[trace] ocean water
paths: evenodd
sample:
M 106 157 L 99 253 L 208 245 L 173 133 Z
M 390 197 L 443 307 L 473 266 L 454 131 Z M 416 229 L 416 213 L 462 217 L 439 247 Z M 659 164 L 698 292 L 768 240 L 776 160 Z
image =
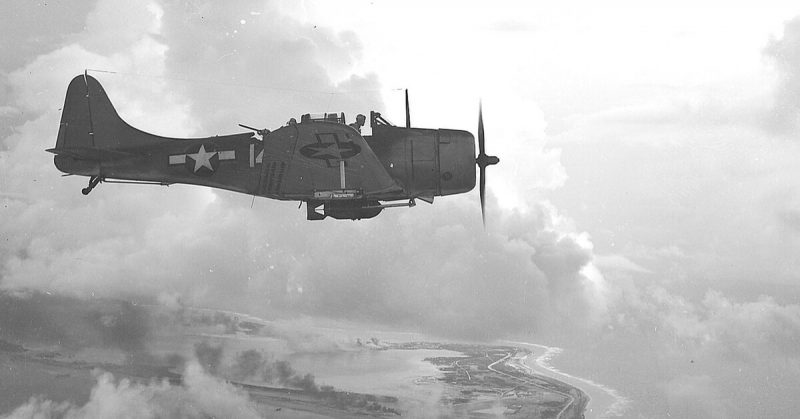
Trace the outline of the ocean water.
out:
M 397 397 L 408 417 L 422 417 L 441 408 L 440 402 L 444 384 L 436 380 L 424 378 L 442 377 L 442 373 L 424 358 L 447 356 L 460 356 L 457 352 L 438 350 L 367 350 L 349 351 L 326 354 L 296 354 L 287 358 L 297 371 L 312 371 L 318 384 L 332 386 L 338 390 Z
M 522 360 L 531 372 L 556 379 L 579 388 L 590 396 L 590 401 L 584 414 L 587 419 L 592 419 L 622 417 L 630 407 L 630 400 L 616 390 L 607 386 L 579 376 L 579 372 L 569 371 L 562 371 L 555 366 L 558 355 L 563 352 L 561 348 L 544 346 L 539 344 L 524 342 L 506 342 L 527 349 L 532 352 Z
M 444 376 L 427 358 L 445 356 L 452 357 L 461 356 L 458 352 L 442 350 L 400 350 L 356 345 L 357 339 L 364 342 L 373 337 L 382 342 L 441 341 L 436 338 L 415 333 L 377 330 L 357 325 L 337 323 L 322 326 L 311 324 L 296 325 L 297 336 L 265 337 L 242 334 L 228 335 L 196 334 L 193 339 L 182 339 L 169 349 L 185 353 L 190 352 L 194 341 L 205 340 L 224 346 L 227 360 L 239 352 L 253 348 L 273 358 L 288 360 L 298 375 L 313 374 L 317 385 L 331 385 L 337 390 L 397 397 L 407 417 L 448 416 L 441 403 L 442 394 L 446 391 L 446 385 L 433 378 Z M 518 363 L 530 372 L 554 378 L 579 388 L 591 397 L 585 413 L 587 418 L 606 418 L 621 417 L 630 410 L 631 401 L 615 389 L 581 376 L 580 371 L 558 369 L 558 359 L 562 349 L 534 343 L 505 341 L 501 343 L 527 349 L 532 352 Z M 254 317 L 249 320 L 265 324 L 270 323 Z

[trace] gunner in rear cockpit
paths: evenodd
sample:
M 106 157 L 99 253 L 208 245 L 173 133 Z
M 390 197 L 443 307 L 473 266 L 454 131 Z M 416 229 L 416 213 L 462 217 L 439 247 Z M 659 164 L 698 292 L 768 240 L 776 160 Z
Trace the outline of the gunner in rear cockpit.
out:
M 366 117 L 362 114 L 358 114 L 356 117 L 356 121 L 348 125 L 350 126 L 360 133 L 361 133 L 361 127 L 365 125 L 365 123 Z

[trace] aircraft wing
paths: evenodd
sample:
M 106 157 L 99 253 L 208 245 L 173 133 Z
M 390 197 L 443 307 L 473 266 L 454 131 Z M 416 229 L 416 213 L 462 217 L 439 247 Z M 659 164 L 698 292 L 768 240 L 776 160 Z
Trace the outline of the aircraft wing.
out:
M 389 174 L 362 136 L 351 127 L 337 123 L 314 121 L 285 126 L 269 134 L 264 140 L 263 162 L 260 189 L 267 195 L 275 195 L 287 199 L 306 199 L 327 191 L 357 190 L 367 197 L 376 197 L 383 194 L 402 191 L 403 189 Z

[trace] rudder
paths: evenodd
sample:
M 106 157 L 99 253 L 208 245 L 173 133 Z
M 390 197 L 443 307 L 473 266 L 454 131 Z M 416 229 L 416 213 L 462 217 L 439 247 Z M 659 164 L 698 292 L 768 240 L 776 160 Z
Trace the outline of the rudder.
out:
M 100 83 L 94 78 L 85 74 L 74 77 L 68 86 L 58 135 L 55 150 L 60 150 L 74 148 L 88 148 L 111 149 L 120 147 L 121 133 L 132 129 L 119 116 Z
M 78 147 L 94 147 L 94 142 L 92 124 L 89 100 L 89 93 L 86 81 L 87 76 L 81 75 L 74 78 L 70 83 L 68 87 L 65 100 L 55 149 L 60 150 Z

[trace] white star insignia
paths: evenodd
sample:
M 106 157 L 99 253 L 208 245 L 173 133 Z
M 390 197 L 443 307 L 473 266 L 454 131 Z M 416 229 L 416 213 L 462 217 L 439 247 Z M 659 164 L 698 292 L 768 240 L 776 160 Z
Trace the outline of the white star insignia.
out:
M 195 163 L 194 172 L 196 172 L 202 167 L 206 167 L 213 172 L 214 170 L 212 166 L 210 160 L 218 152 L 207 152 L 204 147 L 202 144 L 197 153 L 186 154 L 187 156 L 193 159 Z
M 323 148 L 316 149 L 314 154 L 311 156 L 314 158 L 329 156 L 333 159 L 341 159 L 341 151 L 339 148 L 338 144 L 334 143 L 330 143 L 328 144 L 323 144 L 327 147 Z

